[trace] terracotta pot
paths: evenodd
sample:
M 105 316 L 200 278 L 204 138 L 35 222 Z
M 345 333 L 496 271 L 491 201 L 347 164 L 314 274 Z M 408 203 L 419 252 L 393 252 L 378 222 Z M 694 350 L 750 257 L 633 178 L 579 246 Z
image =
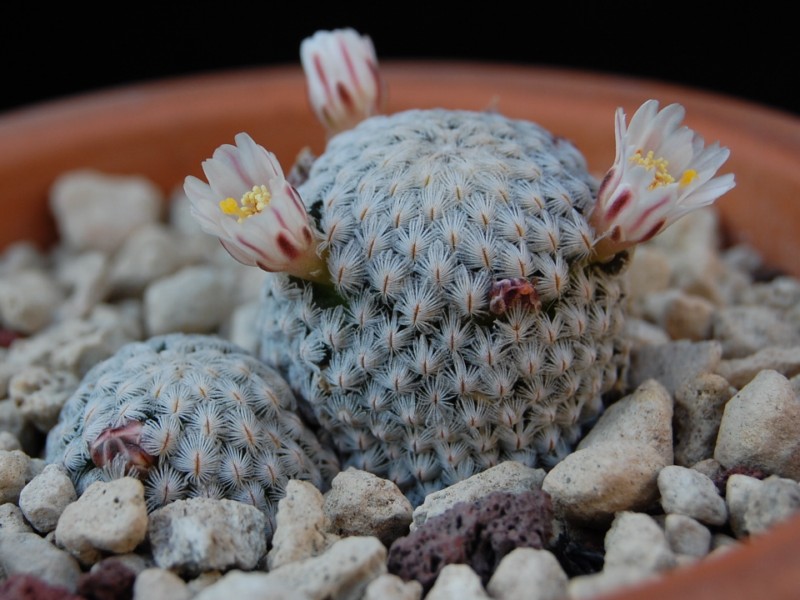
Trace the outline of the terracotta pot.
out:
M 46 246 L 55 236 L 47 204 L 47 192 L 55 177 L 69 169 L 89 167 L 112 173 L 144 174 L 168 191 L 188 174 L 201 175 L 200 163 L 221 143 L 232 141 L 235 134 L 244 130 L 275 153 L 287 169 L 303 145 L 321 152 L 325 136 L 307 106 L 304 78 L 298 67 L 247 70 L 170 80 L 99 92 L 0 115 L 0 250 L 16 239 L 30 239 Z M 737 186 L 717 203 L 728 240 L 753 244 L 772 266 L 800 277 L 800 167 L 800 118 L 746 102 L 662 83 L 585 73 L 527 67 L 429 62 L 382 63 L 389 87 L 389 113 L 408 108 L 441 107 L 471 109 L 495 108 L 508 116 L 530 119 L 575 142 L 599 176 L 611 164 L 614 154 L 613 113 L 621 105 L 630 116 L 644 99 L 657 98 L 664 104 L 679 100 L 687 108 L 687 124 L 702 133 L 708 142 L 718 140 L 732 151 L 723 171 L 736 173 Z M 789 600 L 800 595 L 800 516 L 722 556 L 671 572 L 656 582 L 612 596 L 617 600 L 643 598 L 652 600 L 751 599 Z

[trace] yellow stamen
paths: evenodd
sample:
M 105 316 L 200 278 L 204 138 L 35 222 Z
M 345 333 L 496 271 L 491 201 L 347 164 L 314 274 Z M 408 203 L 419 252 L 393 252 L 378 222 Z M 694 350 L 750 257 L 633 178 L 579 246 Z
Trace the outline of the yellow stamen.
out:
M 684 187 L 690 184 L 693 180 L 697 178 L 698 175 L 696 170 L 692 169 L 689 169 L 682 174 L 680 181 L 680 186 Z
M 635 154 L 630 158 L 630 162 L 642 166 L 648 171 L 653 170 L 654 172 L 652 181 L 647 189 L 653 189 L 676 182 L 674 178 L 668 171 L 668 161 L 660 157 L 655 157 L 652 149 L 644 157 L 641 150 L 637 150 Z
M 224 214 L 240 216 L 241 217 L 245 216 L 239 205 L 235 199 L 231 197 L 219 202 L 220 208 Z
M 257 185 L 243 195 L 238 203 L 234 198 L 230 197 L 223 200 L 219 203 L 220 209 L 224 214 L 236 216 L 240 222 L 247 218 L 259 213 L 268 206 L 271 200 L 271 194 L 265 185 Z

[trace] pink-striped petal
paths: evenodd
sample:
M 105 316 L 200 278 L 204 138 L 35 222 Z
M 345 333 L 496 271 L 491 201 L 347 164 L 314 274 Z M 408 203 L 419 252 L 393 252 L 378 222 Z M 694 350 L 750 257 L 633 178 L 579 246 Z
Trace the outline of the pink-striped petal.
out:
M 236 261 L 272 272 L 286 272 L 297 277 L 320 281 L 328 280 L 325 260 L 317 252 L 319 240 L 302 200 L 296 190 L 286 181 L 282 168 L 274 155 L 253 141 L 247 133 L 240 133 L 235 138 L 236 145 L 225 144 L 217 149 L 211 158 L 203 162 L 203 168 L 209 183 L 192 176 L 186 177 L 184 190 L 191 203 L 193 213 L 204 231 L 218 237 L 223 246 Z

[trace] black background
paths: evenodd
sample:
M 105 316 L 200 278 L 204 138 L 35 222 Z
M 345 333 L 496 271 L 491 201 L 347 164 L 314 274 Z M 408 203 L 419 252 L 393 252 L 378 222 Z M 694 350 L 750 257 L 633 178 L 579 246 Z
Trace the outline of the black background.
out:
M 479 2 L 476 6 L 379 2 L 361 5 L 336 3 L 321 8 L 302 2 L 277 4 L 222 2 L 104 3 L 90 9 L 81 5 L 32 3 L 6 8 L 0 18 L 0 47 L 3 68 L 0 111 L 8 111 L 35 103 L 116 86 L 204 72 L 288 63 L 299 65 L 299 41 L 317 30 L 351 26 L 372 37 L 380 59 L 442 58 L 577 68 L 655 79 L 739 97 L 800 116 L 800 74 L 797 27 L 787 9 L 763 3 L 733 3 L 681 5 L 667 2 L 634 3 L 524 2 Z

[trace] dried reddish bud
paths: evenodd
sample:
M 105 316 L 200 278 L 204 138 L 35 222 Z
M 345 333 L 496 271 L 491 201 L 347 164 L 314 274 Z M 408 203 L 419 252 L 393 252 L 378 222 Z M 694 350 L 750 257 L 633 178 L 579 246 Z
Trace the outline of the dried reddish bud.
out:
M 89 447 L 92 460 L 97 467 L 101 468 L 118 460 L 124 465 L 125 473 L 134 476 L 139 476 L 148 472 L 151 467 L 155 465 L 157 458 L 141 448 L 140 443 L 143 426 L 141 422 L 133 420 L 120 427 L 104 430 Z
M 538 311 L 541 307 L 541 302 L 532 281 L 524 278 L 510 278 L 495 281 L 492 285 L 489 298 L 489 308 L 492 313 L 499 315 L 503 314 L 515 303 L 519 303 L 532 309 Z

